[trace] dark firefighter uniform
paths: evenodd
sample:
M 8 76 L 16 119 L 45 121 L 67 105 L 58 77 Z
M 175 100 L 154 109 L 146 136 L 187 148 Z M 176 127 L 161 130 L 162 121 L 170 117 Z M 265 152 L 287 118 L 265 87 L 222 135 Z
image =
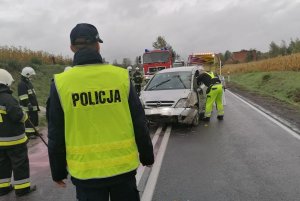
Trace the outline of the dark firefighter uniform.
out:
M 26 194 L 30 192 L 29 169 L 29 164 L 27 148 L 27 144 L 28 139 L 25 133 L 24 123 L 27 118 L 27 114 L 23 112 L 17 100 L 11 95 L 12 92 L 7 85 L 0 84 L 0 170 L 0 195 L 4 195 L 12 190 L 11 179 L 13 171 L 14 181 L 14 187 L 16 195 L 20 196 Z
M 28 116 L 30 120 L 36 128 L 39 124 L 39 120 L 38 115 L 39 108 L 37 98 L 32 84 L 29 79 L 24 76 L 21 76 L 21 80 L 18 85 L 18 94 L 21 107 L 22 107 L 23 111 L 27 112 Z M 35 135 L 34 136 L 35 131 L 31 124 L 27 121 L 25 124 L 25 131 L 28 137 L 34 137 Z
M 101 56 L 97 51 L 89 49 L 81 49 L 74 54 L 74 67 L 66 72 L 55 75 L 55 82 L 51 84 L 49 104 L 49 122 L 48 126 L 49 132 L 48 136 L 49 140 L 49 158 L 53 181 L 60 181 L 67 178 L 67 174 L 71 174 L 71 179 L 76 188 L 78 200 L 108 200 L 110 195 L 110 200 L 139 201 L 139 194 L 137 190 L 135 176 L 139 161 L 144 165 L 152 165 L 154 161 L 153 149 L 146 122 L 144 111 L 137 95 L 129 79 L 128 71 L 114 66 L 102 64 Z
M 137 70 L 133 75 L 133 79 L 135 86 L 136 91 L 138 95 L 140 94 L 141 90 L 141 86 L 143 81 L 143 77 L 141 73 Z
M 222 101 L 223 91 L 223 87 L 219 78 L 212 72 L 207 72 L 200 74 L 197 79 L 198 84 L 201 85 L 202 82 L 207 88 L 206 95 L 205 120 L 209 120 L 211 116 L 212 108 L 213 110 L 213 105 L 215 102 L 217 107 L 218 113 L 218 119 L 222 121 L 224 114 L 224 110 Z

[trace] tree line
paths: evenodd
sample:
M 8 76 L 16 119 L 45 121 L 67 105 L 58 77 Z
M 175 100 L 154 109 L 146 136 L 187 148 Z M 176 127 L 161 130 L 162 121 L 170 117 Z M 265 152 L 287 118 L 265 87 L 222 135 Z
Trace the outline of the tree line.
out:
M 246 62 L 250 62 L 256 59 L 256 60 L 260 60 L 277 57 L 279 56 L 292 55 L 290 54 L 300 53 L 300 41 L 297 37 L 296 39 L 291 39 L 289 43 L 287 45 L 287 41 L 282 40 L 280 44 L 278 44 L 273 41 L 269 44 L 269 51 L 267 52 L 262 52 L 255 49 L 249 49 L 247 55 Z M 229 61 L 232 57 L 232 52 L 226 49 L 225 53 L 220 53 L 219 55 L 223 63 L 225 62 L 225 63 Z M 255 59 L 252 52 L 255 51 L 256 55 Z

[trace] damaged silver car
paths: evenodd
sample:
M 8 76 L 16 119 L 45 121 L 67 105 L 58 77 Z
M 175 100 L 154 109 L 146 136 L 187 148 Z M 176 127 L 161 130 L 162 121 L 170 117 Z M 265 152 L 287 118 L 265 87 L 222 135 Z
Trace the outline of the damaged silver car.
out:
M 148 120 L 155 122 L 173 122 L 192 125 L 198 125 L 200 116 L 204 113 L 205 95 L 201 91 L 197 83 L 197 76 L 204 72 L 203 67 L 199 66 L 190 66 L 186 67 L 180 67 L 167 69 L 157 72 L 147 84 L 141 94 L 140 99 L 143 105 Z

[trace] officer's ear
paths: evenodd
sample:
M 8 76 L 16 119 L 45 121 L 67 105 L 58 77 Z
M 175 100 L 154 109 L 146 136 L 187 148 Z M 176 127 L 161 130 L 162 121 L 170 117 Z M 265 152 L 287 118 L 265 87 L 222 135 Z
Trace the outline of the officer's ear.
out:
M 76 54 L 77 50 L 76 46 L 72 45 L 70 45 L 70 48 L 74 54 L 75 52 Z
M 96 48 L 97 52 L 100 52 L 100 43 L 97 43 Z

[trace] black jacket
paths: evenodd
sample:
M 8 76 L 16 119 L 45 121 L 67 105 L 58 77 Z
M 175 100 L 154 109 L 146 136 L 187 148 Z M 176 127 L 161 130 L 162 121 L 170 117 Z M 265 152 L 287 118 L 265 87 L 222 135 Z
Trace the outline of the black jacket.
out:
M 58 95 L 55 84 L 53 81 L 50 90 L 50 96 L 48 106 L 49 111 L 48 135 L 48 148 L 49 158 L 53 181 L 58 181 L 67 178 L 67 171 L 64 129 L 64 115 Z M 146 122 L 145 114 L 139 99 L 132 85 L 130 87 L 130 92 L 128 101 L 135 133 L 135 138 L 137 145 L 141 163 L 144 165 L 152 165 L 154 161 L 153 146 L 149 135 L 149 131 Z M 89 187 L 97 186 L 98 187 L 120 182 L 121 182 L 135 175 L 137 171 L 133 171 L 120 175 L 102 179 L 80 180 L 72 177 L 73 184 Z M 103 63 L 100 54 L 94 51 L 84 49 L 77 52 L 74 57 L 73 65 L 77 65 L 99 63 Z
M 33 86 L 29 79 L 23 76 L 21 76 L 21 79 L 18 85 L 18 94 L 20 101 L 20 105 L 29 110 L 27 111 L 39 111 L 38 103 L 34 88 L 33 87 Z M 26 95 L 25 96 L 27 95 L 29 97 L 24 99 L 23 100 L 22 96 Z
M 17 100 L 12 96 L 12 92 L 9 88 L 9 87 L 3 84 L 0 84 L 0 110 L 5 111 L 6 115 L 0 112 L 1 117 L 0 118 L 0 138 L 3 137 L 12 137 L 21 135 L 25 133 L 25 129 L 24 124 L 21 119 L 23 119 L 25 114 L 23 112 Z
M 211 87 L 212 85 L 221 83 L 221 82 L 218 76 L 216 75 L 215 74 L 215 78 L 213 78 L 207 73 L 204 73 L 200 74 L 197 78 L 198 85 L 201 85 L 202 82 L 206 87 Z
M 136 71 L 133 75 L 133 80 L 135 84 L 139 84 L 140 85 L 143 81 L 142 74 L 138 71 Z

